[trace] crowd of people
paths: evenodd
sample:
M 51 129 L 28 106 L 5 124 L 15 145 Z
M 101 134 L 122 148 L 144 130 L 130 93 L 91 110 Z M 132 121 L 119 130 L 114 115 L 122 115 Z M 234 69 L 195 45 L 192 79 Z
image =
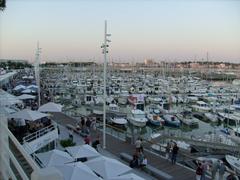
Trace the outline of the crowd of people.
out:
M 77 121 L 76 128 L 76 130 L 85 138 L 83 139 L 85 144 L 92 145 L 98 152 L 98 146 L 100 143 L 100 138 L 99 134 L 93 142 L 91 136 L 91 131 L 94 130 L 95 132 L 96 128 L 96 119 L 88 117 L 81 117 L 81 118 L 78 123 Z M 73 142 L 73 133 L 74 133 L 72 129 L 69 132 L 69 137 Z
M 212 160 L 206 161 L 208 160 L 202 160 L 204 161 L 199 161 L 197 162 L 196 175 L 196 180 L 205 180 L 206 178 L 207 170 L 208 172 L 208 169 L 211 174 L 211 179 L 214 180 L 238 180 L 238 177 L 236 176 L 234 171 L 230 170 L 228 170 L 224 161 L 218 160 Z M 230 175 L 224 176 L 226 173 L 227 171 L 229 174 Z
M 147 158 L 143 151 L 142 140 L 141 138 L 138 138 L 135 143 L 135 146 L 136 148 L 131 161 L 130 162 L 130 167 L 135 168 L 144 168 L 147 164 Z

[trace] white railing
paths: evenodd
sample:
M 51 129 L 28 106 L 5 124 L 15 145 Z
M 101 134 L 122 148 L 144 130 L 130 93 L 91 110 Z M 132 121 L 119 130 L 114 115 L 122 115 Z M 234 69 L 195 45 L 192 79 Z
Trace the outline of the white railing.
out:
M 39 159 L 36 155 L 35 153 L 31 153 L 32 152 L 34 152 L 32 148 L 30 147 L 28 143 L 25 143 L 24 146 L 25 151 L 26 150 L 28 154 L 32 154 L 31 155 L 34 161 L 38 164 L 40 168 L 44 167 L 44 165 Z
M 23 140 L 24 144 L 26 142 L 30 142 L 36 139 L 37 139 L 42 136 L 48 133 L 49 132 L 50 132 L 56 129 L 57 128 L 56 124 L 52 122 L 52 124 L 39 130 L 24 137 L 23 136 Z
M 33 160 L 30 155 L 28 155 L 22 146 L 15 137 L 6 126 L 2 127 L 4 128 L 8 135 L 8 136 L 11 140 L 17 149 L 21 154 L 29 165 L 30 165 L 34 172 L 40 169 Z M 10 158 L 12 161 L 17 170 L 22 178 L 27 180 L 29 179 L 26 174 L 22 167 L 18 161 L 15 157 L 13 152 L 8 147 L 9 151 L 8 153 L 10 157 Z M 11 173 L 12 175 L 12 172 Z

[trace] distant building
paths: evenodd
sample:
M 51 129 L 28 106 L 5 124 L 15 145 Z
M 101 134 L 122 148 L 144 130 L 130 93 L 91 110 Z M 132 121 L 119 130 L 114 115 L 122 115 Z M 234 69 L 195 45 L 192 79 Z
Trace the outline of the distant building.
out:
M 145 59 L 144 62 L 145 65 L 147 66 L 151 65 L 150 66 L 155 64 L 154 60 L 152 59 Z
M 130 67 L 130 63 L 120 63 L 112 62 L 112 66 L 115 67 Z

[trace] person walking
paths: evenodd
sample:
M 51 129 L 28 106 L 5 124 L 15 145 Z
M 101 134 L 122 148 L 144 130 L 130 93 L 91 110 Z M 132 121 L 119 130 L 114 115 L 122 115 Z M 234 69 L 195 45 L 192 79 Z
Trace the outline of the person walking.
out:
M 211 176 L 212 180 L 214 180 L 216 179 L 216 174 L 218 170 L 220 165 L 220 161 L 218 159 L 217 161 L 213 161 L 211 167 L 211 174 L 212 178 Z
M 81 122 L 80 120 L 81 126 L 81 128 L 84 128 L 85 124 L 85 120 L 82 116 L 81 118 Z
M 140 166 L 141 170 L 142 169 L 147 166 L 147 158 L 144 154 L 143 159 L 141 163 Z
M 179 148 L 175 142 L 172 150 L 172 156 L 171 161 L 172 159 L 172 164 L 176 164 L 176 161 Z
M 95 148 L 98 152 L 98 146 L 100 143 L 100 139 L 99 134 L 94 142 L 93 140 L 92 147 Z
M 203 160 L 202 163 L 202 171 L 201 180 L 205 180 L 206 178 L 206 173 L 208 168 L 208 164 L 207 161 Z
M 138 138 L 135 143 L 136 151 L 139 152 L 141 151 L 142 143 L 140 139 L 141 138 Z
M 226 167 L 224 163 L 225 162 L 221 162 L 219 168 L 219 180 L 223 180 L 225 171 L 226 171 Z
M 202 174 L 203 172 L 202 165 L 199 161 L 197 164 L 196 175 L 196 180 L 201 180 Z
M 85 144 L 86 144 L 90 145 L 91 141 L 90 135 L 87 135 L 84 139 Z
M 69 138 L 72 142 L 73 140 L 73 130 L 69 130 Z
M 170 157 L 171 146 L 170 142 L 168 142 L 166 148 L 166 159 L 168 160 Z

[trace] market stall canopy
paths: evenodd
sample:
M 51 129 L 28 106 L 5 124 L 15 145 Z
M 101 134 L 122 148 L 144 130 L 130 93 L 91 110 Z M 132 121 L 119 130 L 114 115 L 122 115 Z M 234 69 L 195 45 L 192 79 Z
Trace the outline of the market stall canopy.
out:
M 108 178 L 116 177 L 131 170 L 131 168 L 122 163 L 115 159 L 109 158 L 104 156 L 100 156 L 100 157 L 95 158 L 91 160 L 85 162 L 85 164 L 98 174 L 105 179 L 110 179 Z
M 48 167 L 46 168 L 42 168 L 35 171 L 34 170 L 32 174 L 31 175 L 31 179 L 38 180 L 43 180 L 43 179 L 47 180 L 51 179 L 49 180 L 64 180 L 64 176 L 62 174 L 57 168 L 53 167 Z
M 98 180 L 102 179 L 98 177 L 89 167 L 84 164 L 80 162 L 79 162 L 72 164 L 68 164 L 60 166 L 55 166 L 63 175 L 65 180 L 80 180 L 78 179 L 87 180 Z
M 67 147 L 66 150 L 72 157 L 76 159 L 79 158 L 85 158 L 83 157 L 89 158 L 101 156 L 100 155 L 94 148 L 89 145 L 85 144 L 86 145 L 81 145 L 77 146 Z
M 17 96 L 12 95 L 5 91 L 0 89 L 0 97 L 1 101 L 0 102 L 0 106 L 10 106 L 16 104 L 20 104 L 23 102 L 16 97 Z
M 143 180 L 145 179 L 133 173 L 128 173 L 130 174 L 126 174 L 116 177 L 114 177 L 107 180 Z
M 45 167 L 60 165 L 64 165 L 66 162 L 66 164 L 69 163 L 74 162 L 74 159 L 67 153 L 66 152 L 54 149 L 55 150 L 47 151 L 49 152 L 39 153 L 35 155 L 38 157 L 38 158 L 42 163 Z
M 26 109 L 19 111 L 15 113 L 9 115 L 9 118 L 23 119 L 25 120 L 34 121 L 42 118 L 45 117 L 49 116 L 49 114 L 42 113 L 38 111 L 33 111 L 29 109 Z
M 58 104 L 51 102 L 49 102 L 39 107 L 38 111 L 43 112 L 61 112 L 62 111 L 62 107 L 64 107 L 60 104 Z

